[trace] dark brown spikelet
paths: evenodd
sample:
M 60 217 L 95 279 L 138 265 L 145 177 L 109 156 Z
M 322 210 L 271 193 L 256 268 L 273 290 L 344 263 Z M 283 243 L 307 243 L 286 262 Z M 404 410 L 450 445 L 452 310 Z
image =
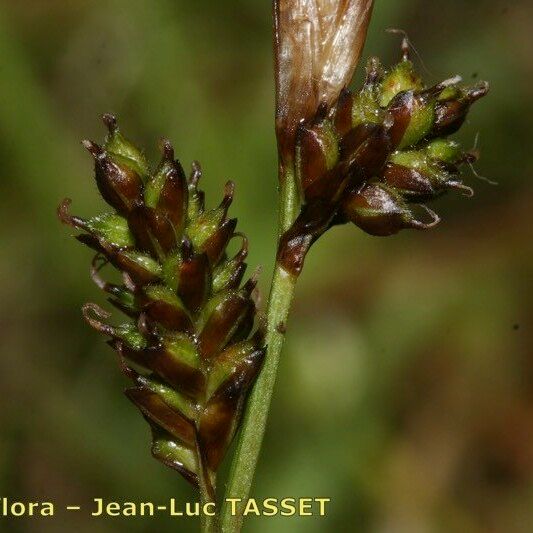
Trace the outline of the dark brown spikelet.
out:
M 334 104 L 320 106 L 312 119 L 302 121 L 296 133 L 295 166 L 302 202 L 301 212 L 294 224 L 282 238 L 278 259 L 287 270 L 296 274 L 301 270 L 306 251 L 313 242 L 332 225 L 351 222 L 370 234 L 380 236 L 392 235 L 403 229 L 429 229 L 439 222 L 439 217 L 423 204 L 451 190 L 461 191 L 465 196 L 473 196 L 473 190 L 462 182 L 459 169 L 462 164 L 475 162 L 477 153 L 465 151 L 449 136 L 457 131 L 463 123 L 472 104 L 488 92 L 488 84 L 484 82 L 466 88 L 459 86 L 460 78 L 455 77 L 431 87 L 425 86 L 408 57 L 406 43 L 404 39 L 402 60 L 388 70 L 383 69 L 377 59 L 373 58 L 368 61 L 366 81 L 360 91 L 356 93 L 344 89 Z
M 236 220 L 227 216 L 234 194 L 234 183 L 226 184 L 224 198 L 218 207 L 205 209 L 203 193 L 197 188 L 201 170 L 195 162 L 191 177 L 187 178 L 168 141 L 162 141 L 162 159 L 154 170 L 150 170 L 142 153 L 122 136 L 112 115 L 103 115 L 109 133 L 103 147 L 87 140 L 82 143 L 94 157 L 96 181 L 104 200 L 113 208 L 112 212 L 84 220 L 68 213 L 70 200 L 65 200 L 58 209 L 60 220 L 81 231 L 76 238 L 97 252 L 91 271 L 95 283 L 108 294 L 110 303 L 126 315 L 126 323 L 113 326 L 107 323 L 109 314 L 93 304 L 85 304 L 82 312 L 90 325 L 110 338 L 109 344 L 118 352 L 123 370 L 134 383 L 125 394 L 139 409 L 152 428 L 152 453 L 160 461 L 182 473 L 186 479 L 197 485 L 201 483 L 213 493 L 217 470 L 238 427 L 247 393 L 259 372 L 265 352 L 261 328 L 252 334 L 256 309 L 253 294 L 257 279 L 255 274 L 241 287 L 248 250 L 247 238 L 235 232 Z M 99 272 L 108 262 L 122 273 L 123 284 L 106 283 Z M 229 243 L 236 236 L 241 249 L 231 258 L 226 251 Z

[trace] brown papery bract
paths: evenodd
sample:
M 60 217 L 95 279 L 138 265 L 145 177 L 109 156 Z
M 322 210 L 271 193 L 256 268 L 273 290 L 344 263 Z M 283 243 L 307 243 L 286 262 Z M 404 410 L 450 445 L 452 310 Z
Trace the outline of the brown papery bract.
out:
M 276 126 L 281 158 L 286 161 L 293 157 L 295 133 L 298 124 L 313 117 L 320 106 L 330 107 L 338 98 L 342 89 L 349 84 L 359 59 L 366 36 L 367 29 L 374 0 L 276 0 L 274 5 L 275 13 L 275 32 L 276 84 L 277 99 L 276 108 Z

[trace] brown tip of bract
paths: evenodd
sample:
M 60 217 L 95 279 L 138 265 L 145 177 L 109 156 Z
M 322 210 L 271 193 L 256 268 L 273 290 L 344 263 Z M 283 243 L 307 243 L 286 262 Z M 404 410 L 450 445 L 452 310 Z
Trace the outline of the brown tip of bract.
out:
M 117 132 L 118 130 L 117 120 L 115 116 L 114 115 L 109 113 L 106 113 L 102 115 L 102 120 L 111 135 Z
M 183 257 L 184 260 L 190 260 L 194 255 L 194 250 L 192 241 L 185 235 L 184 235 L 181 242 L 181 250 Z
M 243 291 L 248 294 L 251 294 L 256 287 L 262 270 L 262 266 L 258 266 L 253 272 L 248 281 L 247 281 L 243 287 Z
M 453 182 L 448 182 L 447 186 L 451 189 L 456 190 L 462 193 L 464 197 L 471 198 L 475 195 L 475 193 L 472 187 L 466 185 L 460 182 L 459 182 L 451 181 Z
M 482 81 L 473 87 L 469 88 L 467 92 L 468 100 L 472 103 L 486 95 L 489 91 L 490 87 L 488 82 Z
M 222 201 L 220 205 L 220 208 L 224 209 L 226 213 L 230 206 L 233 200 L 235 189 L 235 183 L 230 180 L 226 182 L 224 189 L 224 196 Z
M 87 226 L 85 221 L 79 217 L 71 215 L 69 211 L 72 200 L 69 198 L 65 198 L 59 205 L 56 210 L 59 220 L 63 223 L 69 226 L 73 227 L 77 229 L 86 229 Z
M 378 82 L 380 78 L 381 68 L 381 63 L 378 57 L 372 56 L 367 60 L 366 68 L 365 85 L 372 85 Z
M 85 139 L 81 141 L 81 143 L 91 154 L 95 159 L 100 159 L 104 157 L 105 157 L 105 151 L 98 144 L 93 142 L 93 141 Z
M 69 214 L 69 209 L 73 199 L 68 198 L 64 198 L 58 206 L 56 210 L 58 217 L 62 223 L 73 226 L 74 225 L 72 221 L 73 217 Z
M 257 320 L 257 327 L 256 331 L 253 336 L 253 339 L 257 346 L 263 346 L 265 339 L 268 327 L 268 321 L 267 316 L 263 313 L 258 313 L 256 320 Z
M 248 239 L 245 234 L 244 234 L 240 232 L 235 232 L 237 233 L 234 233 L 232 238 L 235 237 L 240 237 L 242 240 L 241 247 L 234 257 L 235 260 L 239 260 L 243 261 L 247 258 L 249 249 L 249 243 Z
M 82 306 L 82 313 L 84 318 L 88 324 L 96 330 L 106 335 L 115 336 L 116 330 L 111 326 L 101 321 L 100 319 L 107 319 L 112 315 L 94 303 L 87 303 Z
M 160 149 L 162 153 L 163 160 L 166 161 L 173 162 L 175 157 L 174 153 L 174 149 L 171 143 L 168 139 L 164 138 L 163 137 L 160 141 Z
M 199 181 L 202 176 L 202 170 L 201 166 L 199 162 L 195 160 L 196 161 L 193 161 L 191 166 L 192 168 L 191 173 L 189 177 L 189 183 L 194 187 L 196 187 Z

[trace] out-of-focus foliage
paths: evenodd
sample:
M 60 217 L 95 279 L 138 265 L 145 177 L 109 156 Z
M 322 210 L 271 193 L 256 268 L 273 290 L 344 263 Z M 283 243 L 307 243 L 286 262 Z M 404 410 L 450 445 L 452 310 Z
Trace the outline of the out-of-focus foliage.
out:
M 460 139 L 473 145 L 478 131 L 482 158 L 476 170 L 500 183 L 497 187 L 471 177 L 477 194 L 473 200 L 450 196 L 439 203 L 444 222 L 432 232 L 407 234 L 384 240 L 342 227 L 331 232 L 310 252 L 288 333 L 269 429 L 256 480 L 256 497 L 315 496 L 332 498 L 327 518 L 251 518 L 247 530 L 258 532 L 340 531 L 385 532 L 529 532 L 533 521 L 533 306 L 532 141 L 533 9 L 530 3 L 489 0 L 434 2 L 408 0 L 401 2 L 377 2 L 363 59 L 374 53 L 388 63 L 399 58 L 398 37 L 383 32 L 389 26 L 407 29 L 431 82 L 459 72 L 469 82 L 478 78 L 491 81 L 491 94 L 473 110 Z M 58 508 L 73 503 L 87 506 L 94 496 L 117 500 L 192 501 L 195 492 L 147 455 L 148 432 L 119 389 L 126 384 L 112 353 L 80 319 L 80 303 L 100 298 L 88 277 L 89 253 L 73 243 L 55 218 L 55 207 L 64 195 L 75 198 L 75 212 L 85 216 L 104 208 L 91 179 L 91 162 L 78 140 L 100 135 L 100 113 L 113 111 L 137 143 L 147 146 L 157 135 L 171 138 L 184 165 L 196 158 L 203 162 L 208 199 L 214 197 L 228 177 L 236 180 L 238 195 L 234 211 L 251 240 L 250 264 L 264 264 L 263 289 L 273 260 L 276 189 L 269 1 L 100 0 L 1 0 L 0 5 L 0 91 L 1 223 L 0 494 L 14 498 L 56 501 Z M 63 511 L 53 520 L 1 520 L 1 531 L 158 532 L 196 530 L 197 522 L 174 518 L 98 519 Z

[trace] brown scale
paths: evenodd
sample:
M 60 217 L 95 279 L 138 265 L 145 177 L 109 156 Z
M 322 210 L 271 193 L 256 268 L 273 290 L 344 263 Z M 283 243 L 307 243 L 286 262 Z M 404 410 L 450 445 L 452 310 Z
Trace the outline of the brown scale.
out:
M 434 127 L 431 134 L 436 137 L 450 135 L 458 131 L 464 122 L 470 107 L 473 103 L 487 94 L 489 89 L 488 83 L 484 82 L 480 82 L 479 84 L 467 90 L 466 94 L 463 98 L 457 99 L 452 99 L 437 103 L 436 108 L 436 117 Z
M 121 164 L 114 162 L 110 156 L 99 146 L 91 141 L 86 140 L 82 143 L 88 151 L 93 155 L 95 163 L 95 177 L 98 188 L 104 200 L 121 214 L 127 215 L 135 204 L 141 201 L 143 188 L 141 178 L 136 171 Z

